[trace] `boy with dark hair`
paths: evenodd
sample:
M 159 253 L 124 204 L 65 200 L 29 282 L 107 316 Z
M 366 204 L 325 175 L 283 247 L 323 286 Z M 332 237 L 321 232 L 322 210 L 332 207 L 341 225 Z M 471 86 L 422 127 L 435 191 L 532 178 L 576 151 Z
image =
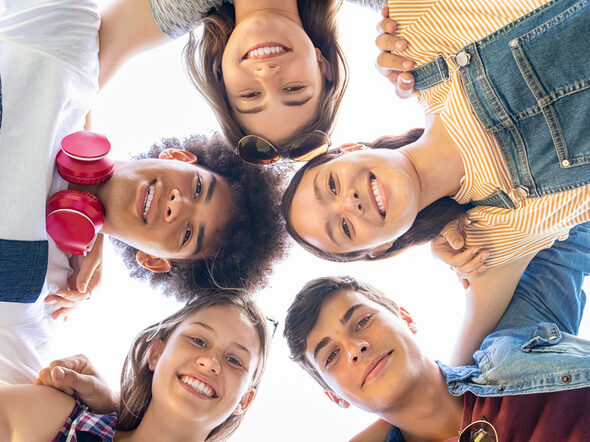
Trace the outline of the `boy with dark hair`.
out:
M 506 311 L 493 333 L 488 336 L 474 355 L 475 365 L 452 367 L 429 359 L 418 347 L 412 336 L 416 331 L 416 326 L 407 312 L 391 303 L 382 293 L 350 278 L 321 278 L 307 284 L 298 294 L 287 315 L 284 334 L 287 339 L 293 359 L 319 382 L 333 401 L 345 408 L 351 403 L 378 416 L 393 426 L 386 441 L 419 440 L 447 440 L 462 434 L 459 440 L 478 440 L 471 437 L 497 434 L 497 440 L 555 440 L 586 441 L 590 430 L 590 342 L 576 337 L 586 298 L 582 288 L 583 279 L 590 271 L 590 225 L 586 223 L 571 230 L 567 241 L 557 241 L 552 248 L 539 252 L 527 268 Z

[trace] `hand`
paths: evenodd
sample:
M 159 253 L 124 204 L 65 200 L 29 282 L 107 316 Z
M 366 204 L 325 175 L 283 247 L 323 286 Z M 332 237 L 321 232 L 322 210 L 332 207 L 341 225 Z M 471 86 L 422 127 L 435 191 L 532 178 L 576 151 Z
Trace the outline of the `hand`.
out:
M 382 11 L 383 20 L 379 22 L 377 27 L 379 34 L 376 39 L 376 45 L 382 52 L 378 55 L 376 65 L 378 70 L 396 86 L 396 94 L 401 98 L 407 98 L 414 93 L 414 77 L 409 71 L 413 69 L 415 64 L 413 61 L 393 53 L 396 52 L 402 52 L 408 47 L 408 43 L 404 40 L 394 35 L 397 28 L 396 22 L 389 18 L 389 8 L 385 7 Z
M 45 368 L 40 371 L 38 377 L 33 383 L 37 385 L 43 385 L 55 388 L 78 398 L 96 413 L 103 414 L 109 413 L 116 410 L 118 405 L 118 399 L 117 395 L 113 393 L 105 381 L 96 370 L 86 356 L 82 355 L 78 355 L 53 361 Z
M 73 270 L 72 274 L 68 280 L 68 290 L 59 290 L 54 294 L 50 295 L 45 298 L 45 302 L 53 304 L 60 308 L 51 315 L 54 320 L 61 318 L 66 321 L 71 311 L 78 306 L 81 301 L 87 300 L 91 297 L 93 290 L 97 289 L 100 282 L 102 267 L 102 258 L 103 238 L 103 234 L 99 234 L 91 251 L 87 256 L 73 255 L 70 259 L 70 264 Z
M 456 273 L 465 290 L 469 287 L 469 279 L 474 277 L 484 272 L 487 268 L 485 261 L 489 255 L 489 252 L 475 248 L 464 248 L 464 241 L 468 219 L 464 216 L 447 224 L 442 230 L 439 236 L 431 242 L 432 253 L 437 257 L 450 266 L 452 270 Z

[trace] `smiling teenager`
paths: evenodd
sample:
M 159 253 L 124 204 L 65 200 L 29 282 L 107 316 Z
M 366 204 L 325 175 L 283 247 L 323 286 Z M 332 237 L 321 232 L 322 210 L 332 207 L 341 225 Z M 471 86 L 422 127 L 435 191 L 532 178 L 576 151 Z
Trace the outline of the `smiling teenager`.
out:
M 586 223 L 573 228 L 568 239 L 538 253 L 527 268 L 501 321 L 474 355 L 475 365 L 452 367 L 431 359 L 421 351 L 413 337 L 418 330 L 410 315 L 379 290 L 349 277 L 321 278 L 308 282 L 297 295 L 287 314 L 284 333 L 293 359 L 318 382 L 332 401 L 344 408 L 351 404 L 376 415 L 394 427 L 386 438 L 369 440 L 406 441 L 432 441 L 455 440 L 460 432 L 459 441 L 485 440 L 490 441 L 517 440 L 545 441 L 550 440 L 585 441 L 590 427 L 590 342 L 576 337 L 585 302 L 583 279 L 590 271 L 590 226 Z M 488 433 L 488 438 L 472 438 L 478 431 Z
M 579 41 L 590 23 L 588 2 L 571 0 L 481 3 L 474 9 L 460 0 L 434 2 L 424 9 L 421 2 L 390 3 L 389 15 L 400 15 L 398 36 L 410 42 L 404 55 L 417 60 L 416 84 L 426 89 L 424 70 L 432 73 L 444 54 L 446 78 L 418 95 L 427 111 L 425 131 L 415 130 L 403 136 L 380 139 L 368 146 L 387 149 L 366 149 L 361 145 L 348 145 L 308 162 L 293 178 L 283 198 L 283 210 L 291 235 L 313 254 L 336 261 L 369 260 L 395 255 L 407 246 L 432 240 L 447 223 L 468 209 L 467 246 L 488 251 L 487 271 L 472 280 L 468 308 L 464 321 L 464 350 L 458 349 L 456 362 L 468 363 L 467 358 L 493 328 L 503 312 L 526 264 L 536 252 L 565 237 L 572 226 L 590 220 L 590 175 L 587 125 L 573 117 L 588 108 L 586 63 L 577 63 L 588 58 L 584 48 L 574 45 L 563 60 L 547 60 L 544 47 L 548 41 Z M 537 81 L 555 99 L 549 109 L 532 84 L 528 74 L 543 77 Z M 511 52 L 519 40 L 537 73 L 533 74 Z M 488 83 L 501 92 L 499 102 L 488 103 L 481 96 L 497 96 L 485 89 Z M 579 67 L 566 79 L 562 78 L 562 67 L 567 60 Z M 449 35 L 432 35 L 430 31 L 441 28 L 454 30 Z M 485 69 L 488 76 L 481 84 L 472 79 Z M 481 322 L 481 312 L 488 312 Z
M 268 354 L 270 338 L 264 316 L 252 300 L 237 291 L 219 291 L 195 300 L 168 318 L 143 330 L 135 339 L 124 364 L 121 380 L 121 393 L 117 412 L 106 415 L 93 413 L 76 399 L 49 386 L 21 385 L 0 387 L 0 439 L 16 441 L 45 440 L 66 441 L 98 436 L 103 441 L 121 440 L 142 441 L 218 441 L 227 439 L 238 427 L 254 397 L 262 376 Z M 52 385 L 51 373 L 45 369 L 39 376 L 48 385 Z
M 80 265 L 99 251 L 102 233 L 129 243 L 134 249 L 127 263 L 136 276 L 155 275 L 152 282 L 165 292 L 181 301 L 190 301 L 198 288 L 217 285 L 252 290 L 264 284 L 274 261 L 283 255 L 286 241 L 278 209 L 282 172 L 276 168 L 262 168 L 240 161 L 219 135 L 209 138 L 196 136 L 181 142 L 173 138 L 153 147 L 149 159 L 115 162 L 112 178 L 99 185 L 69 185 L 56 173 L 55 160 L 63 138 L 81 129 L 97 87 L 99 18 L 95 2 L 30 0 L 25 2 L 8 4 L 7 12 L 0 17 L 0 73 L 1 77 L 0 140 L 0 203 L 12 209 L 0 212 L 0 383 L 23 383 L 32 381 L 39 369 L 48 362 L 56 316 L 91 296 L 93 285 L 81 290 L 75 277 Z M 46 229 L 46 204 L 51 195 L 68 188 L 72 191 L 84 190 L 99 198 L 105 208 L 104 225 L 94 250 L 86 257 L 67 255 L 48 235 Z

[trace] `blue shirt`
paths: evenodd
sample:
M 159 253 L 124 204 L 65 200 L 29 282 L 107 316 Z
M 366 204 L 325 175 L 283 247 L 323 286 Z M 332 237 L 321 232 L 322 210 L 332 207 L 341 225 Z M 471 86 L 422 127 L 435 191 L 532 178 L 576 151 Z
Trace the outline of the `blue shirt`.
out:
M 576 337 L 586 301 L 586 295 L 582 288 L 584 277 L 590 273 L 590 222 L 572 228 L 566 241 L 556 241 L 551 248 L 540 251 L 531 262 L 525 271 L 510 303 L 493 333 L 488 336 L 474 355 L 475 365 L 451 367 L 437 361 L 451 394 L 458 396 L 468 391 L 478 396 L 500 396 L 552 392 L 578 388 L 590 387 L 590 341 Z M 394 426 L 386 438 L 386 442 L 405 441 L 400 430 Z

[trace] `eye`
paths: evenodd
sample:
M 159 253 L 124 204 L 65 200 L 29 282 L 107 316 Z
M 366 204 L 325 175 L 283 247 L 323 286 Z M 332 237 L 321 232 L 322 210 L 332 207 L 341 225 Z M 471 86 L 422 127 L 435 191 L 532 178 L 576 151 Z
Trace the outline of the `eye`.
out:
M 234 366 L 243 368 L 243 366 L 241 362 L 239 360 L 232 356 L 227 356 L 226 359 L 230 364 Z
M 190 224 L 188 224 L 185 232 L 181 247 L 184 247 L 186 243 L 190 240 L 192 233 L 192 229 Z
M 343 218 L 342 221 L 342 228 L 346 236 L 350 239 L 351 239 L 351 234 L 350 229 L 346 220 L 346 219 Z
M 248 92 L 245 92 L 241 94 L 240 93 L 240 98 L 247 99 L 251 99 L 260 96 L 260 92 L 256 91 L 252 91 Z
M 332 175 L 330 173 L 328 183 L 330 192 L 334 194 L 335 195 L 337 194 L 335 181 Z
M 200 177 L 197 177 L 197 182 L 195 187 L 194 198 L 196 199 L 201 194 L 202 190 L 202 181 Z
M 204 348 L 207 346 L 205 341 L 199 338 L 195 338 L 197 337 L 193 338 L 192 337 L 193 342 L 198 346 Z
M 357 324 L 354 331 L 358 331 L 362 329 L 368 322 L 371 317 L 371 315 L 370 315 L 363 317 Z
M 328 366 L 336 357 L 339 351 L 340 350 L 333 350 L 328 356 L 326 360 L 325 366 Z
M 306 87 L 302 85 L 296 85 L 294 86 L 288 86 L 283 88 L 283 91 L 286 92 L 296 92 L 304 89 Z

